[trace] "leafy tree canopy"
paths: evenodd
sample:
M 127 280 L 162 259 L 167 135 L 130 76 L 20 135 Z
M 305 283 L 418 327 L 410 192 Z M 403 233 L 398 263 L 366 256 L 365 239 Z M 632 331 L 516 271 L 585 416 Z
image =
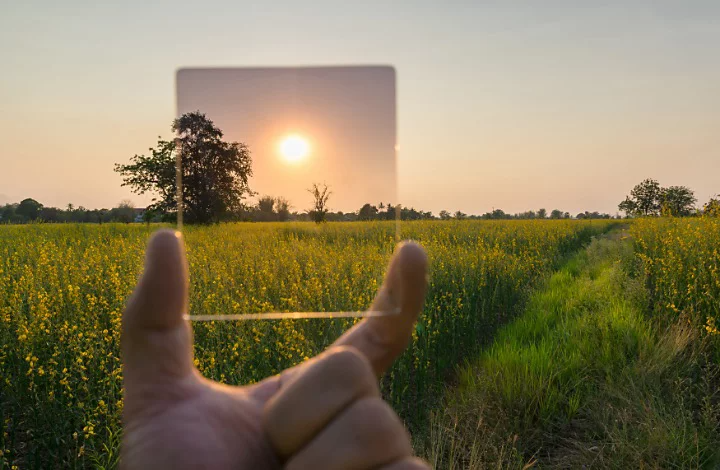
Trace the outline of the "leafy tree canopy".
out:
M 241 210 L 244 197 L 252 194 L 247 181 L 252 174 L 250 151 L 244 143 L 223 141 L 223 132 L 203 114 L 198 111 L 185 114 L 172 122 L 171 130 L 179 136 L 174 140 L 164 140 L 159 138 L 156 148 L 149 149 L 150 155 L 135 155 L 127 165 L 116 164 L 115 171 L 123 176 L 123 186 L 130 186 L 136 194 L 151 193 L 155 195 L 150 209 L 165 212 L 177 212 L 176 159 L 175 151 L 180 151 L 184 219 L 190 223 L 208 223 L 220 221 Z

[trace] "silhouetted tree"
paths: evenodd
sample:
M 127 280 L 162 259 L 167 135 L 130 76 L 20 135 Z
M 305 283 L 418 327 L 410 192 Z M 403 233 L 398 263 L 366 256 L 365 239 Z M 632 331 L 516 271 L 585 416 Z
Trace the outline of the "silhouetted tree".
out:
M 15 210 L 16 215 L 23 218 L 24 220 L 31 221 L 38 219 L 40 215 L 43 205 L 37 201 L 31 198 L 28 198 L 21 201 Z
M 541 219 L 545 219 L 547 216 L 547 212 L 545 208 L 540 208 L 537 213 L 537 217 Z
M 358 212 L 358 220 L 364 220 L 364 221 L 377 219 L 379 213 L 378 208 L 366 202 Z
M 311 189 L 306 190 L 312 194 L 314 201 L 313 207 L 309 213 L 313 220 L 317 223 L 321 223 L 325 221 L 327 212 L 328 212 L 327 203 L 329 198 L 332 193 L 327 185 L 323 183 L 322 188 L 318 183 L 314 183 Z
M 286 199 L 282 197 L 275 198 L 275 210 L 279 221 L 285 221 L 289 220 L 290 216 L 290 210 L 291 206 L 290 202 Z
M 637 203 L 628 196 L 618 205 L 618 209 L 626 213 L 626 216 L 630 217 L 638 213 Z
M 131 201 L 127 200 L 122 200 L 117 207 L 112 209 L 111 212 L 112 213 L 111 218 L 115 221 L 125 223 L 129 223 L 134 221 L 135 217 L 135 212 L 134 207 Z
M 130 186 L 135 193 L 142 194 L 149 192 L 156 195 L 150 208 L 165 212 L 177 210 L 176 189 L 176 160 L 174 152 L 179 149 L 182 164 L 183 206 L 185 220 L 189 223 L 206 223 L 215 222 L 239 211 L 244 197 L 251 194 L 248 183 L 249 178 L 252 174 L 250 152 L 245 144 L 236 142 L 224 142 L 222 131 L 201 112 L 186 113 L 173 121 L 171 129 L 180 137 L 169 141 L 158 139 L 157 148 L 150 148 L 151 155 L 135 155 L 127 165 L 116 164 L 115 171 L 123 176 L 123 186 Z
M 254 216 L 254 220 L 263 222 L 272 221 L 276 220 L 277 218 L 274 210 L 275 206 L 275 198 L 270 196 L 263 196 L 258 200 Z

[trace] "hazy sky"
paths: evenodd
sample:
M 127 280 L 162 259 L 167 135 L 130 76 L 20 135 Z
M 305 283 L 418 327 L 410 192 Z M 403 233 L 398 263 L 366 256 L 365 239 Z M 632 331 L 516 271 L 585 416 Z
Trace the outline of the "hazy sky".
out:
M 175 113 L 174 72 L 183 66 L 241 66 L 387 64 L 396 66 L 398 99 L 399 191 L 403 204 L 437 212 L 442 209 L 479 213 L 498 207 L 510 212 L 536 208 L 613 211 L 635 182 L 652 176 L 665 185 L 683 184 L 694 188 L 701 203 L 720 189 L 720 1 L 619 1 L 597 2 L 423 1 L 173 2 L 0 1 L 0 198 L 8 201 L 32 196 L 47 205 L 113 206 L 128 196 L 138 205 L 148 201 L 122 188 L 112 166 L 155 144 L 157 135 L 170 136 L 169 125 Z
M 245 142 L 251 151 L 253 172 L 251 189 L 260 195 L 280 196 L 289 200 L 295 210 L 311 207 L 314 199 L 307 189 L 314 184 L 327 184 L 332 192 L 329 208 L 345 212 L 357 210 L 367 202 L 393 204 L 397 201 L 396 154 L 396 84 L 394 68 L 385 66 L 343 67 L 239 68 L 217 68 L 181 69 L 177 74 L 178 115 L 199 110 L 214 122 L 223 132 L 227 140 Z M 282 143 L 295 138 L 296 144 Z

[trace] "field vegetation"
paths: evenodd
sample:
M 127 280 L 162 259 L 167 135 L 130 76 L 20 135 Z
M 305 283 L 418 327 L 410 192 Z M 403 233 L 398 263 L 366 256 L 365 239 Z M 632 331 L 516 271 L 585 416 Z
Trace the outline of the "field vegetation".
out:
M 30 224 L 19 226 L 0 226 L 0 401 L 1 414 L 0 463 L 21 468 L 78 467 L 113 467 L 117 462 L 123 402 L 121 360 L 119 354 L 120 314 L 140 272 L 145 244 L 155 226 L 110 224 L 94 225 Z M 420 444 L 428 440 L 428 411 L 437 407 L 445 386 L 453 381 L 455 367 L 490 341 L 496 328 L 513 317 L 533 286 L 594 236 L 609 229 L 609 221 L 426 221 L 402 223 L 402 236 L 420 241 L 428 251 L 431 264 L 430 290 L 424 312 L 409 348 L 382 381 L 383 394 L 409 426 Z M 377 222 L 317 224 L 304 223 L 230 224 L 188 228 L 185 234 L 191 275 L 191 314 L 206 314 L 306 310 L 356 310 L 368 307 L 396 241 L 395 222 Z M 229 384 L 251 383 L 318 354 L 352 323 L 349 319 L 201 323 L 194 325 L 196 365 L 204 375 Z

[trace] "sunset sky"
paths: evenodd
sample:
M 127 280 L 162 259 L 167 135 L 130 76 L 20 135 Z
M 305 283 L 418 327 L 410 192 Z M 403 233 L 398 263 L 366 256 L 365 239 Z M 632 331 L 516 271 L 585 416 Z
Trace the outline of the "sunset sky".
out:
M 60 2 L 4 2 L 0 8 L 0 203 L 32 197 L 49 206 L 111 207 L 127 197 L 140 207 L 149 201 L 122 188 L 112 166 L 154 145 L 158 136 L 170 137 L 169 125 L 175 114 L 175 74 L 182 67 L 284 66 L 378 64 L 395 66 L 397 74 L 398 188 L 401 203 L 437 213 L 443 209 L 480 213 L 496 208 L 511 212 L 540 208 L 616 212 L 618 202 L 643 178 L 654 177 L 663 185 L 689 185 L 702 203 L 720 189 L 720 1 L 615 1 L 601 2 L 553 1 L 339 2 L 335 1 L 275 2 L 210 1 L 202 2 L 98 2 L 71 0 Z
M 295 210 L 311 207 L 314 200 L 308 190 L 314 183 L 330 187 L 333 210 L 347 212 L 356 210 L 368 202 L 391 204 L 397 203 L 396 150 L 396 85 L 394 68 L 385 66 L 358 67 L 221 68 L 181 69 L 177 74 L 178 115 L 199 110 L 223 130 L 226 140 L 245 142 L 251 151 L 253 163 L 252 190 L 259 194 L 287 198 Z

